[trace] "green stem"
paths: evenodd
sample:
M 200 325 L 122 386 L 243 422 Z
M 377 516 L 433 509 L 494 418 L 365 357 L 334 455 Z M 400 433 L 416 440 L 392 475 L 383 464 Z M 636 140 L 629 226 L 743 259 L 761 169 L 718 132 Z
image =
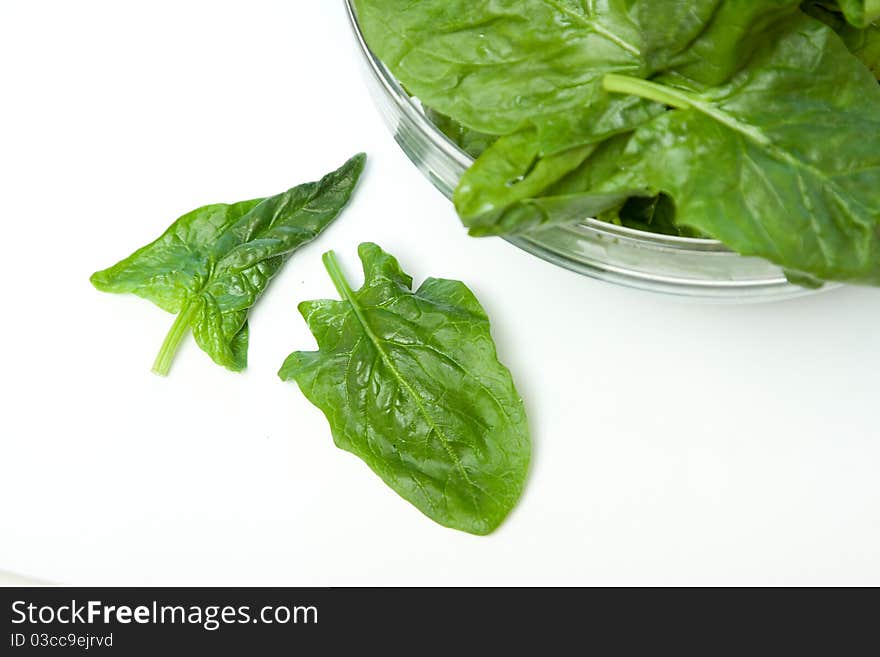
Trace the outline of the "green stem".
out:
M 325 253 L 322 258 L 325 267 L 338 292 L 343 299 L 348 300 L 352 298 L 353 293 L 346 279 L 336 256 L 335 252 L 331 250 Z
M 607 74 L 603 79 L 603 88 L 610 92 L 637 96 L 679 109 L 688 109 L 693 106 L 693 102 L 686 94 L 647 80 L 615 74 Z
M 382 349 L 380 341 L 372 329 L 366 317 L 344 275 L 334 252 L 331 250 L 324 254 L 323 258 L 323 262 L 328 273 L 342 299 L 350 304 L 353 312 L 358 319 L 364 331 L 376 346 L 378 351 L 383 354 L 383 358 L 387 360 Z
M 165 376 L 169 374 L 173 360 L 183 340 L 189 332 L 191 327 L 191 322 L 193 318 L 195 307 L 188 303 L 181 309 L 165 339 L 153 366 L 153 372 L 158 375 Z
M 693 109 L 742 134 L 763 147 L 772 147 L 771 139 L 754 126 L 742 121 L 718 107 L 694 94 L 647 80 L 614 74 L 608 74 L 603 79 L 603 88 L 612 93 L 628 94 L 657 102 L 681 110 Z

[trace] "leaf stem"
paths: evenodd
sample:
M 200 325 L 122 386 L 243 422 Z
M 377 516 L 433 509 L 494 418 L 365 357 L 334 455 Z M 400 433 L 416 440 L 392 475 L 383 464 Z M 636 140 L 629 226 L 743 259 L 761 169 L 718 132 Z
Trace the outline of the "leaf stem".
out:
M 637 96 L 679 109 L 690 109 L 693 105 L 692 100 L 685 94 L 676 91 L 668 87 L 643 79 L 615 74 L 606 74 L 603 79 L 603 87 L 606 91 Z
M 324 265 L 340 296 L 345 300 L 350 300 L 353 293 L 347 281 L 334 251 L 331 250 L 325 253 L 322 258 Z
M 603 88 L 609 92 L 633 95 L 660 103 L 681 110 L 693 109 L 745 136 L 763 147 L 772 147 L 772 141 L 757 128 L 739 119 L 733 115 L 694 94 L 647 80 L 614 74 L 608 74 L 603 79 Z
M 189 332 L 195 309 L 193 304 L 187 303 L 178 314 L 172 326 L 165 339 L 154 363 L 152 372 L 160 376 L 168 376 L 175 356 L 183 340 Z
M 346 278 L 336 257 L 335 252 L 331 250 L 324 254 L 322 260 L 329 275 L 342 299 L 348 302 L 365 332 L 376 347 L 384 360 L 388 363 L 388 359 L 383 349 L 379 339 L 373 331 Z M 368 282 L 365 280 L 365 287 Z

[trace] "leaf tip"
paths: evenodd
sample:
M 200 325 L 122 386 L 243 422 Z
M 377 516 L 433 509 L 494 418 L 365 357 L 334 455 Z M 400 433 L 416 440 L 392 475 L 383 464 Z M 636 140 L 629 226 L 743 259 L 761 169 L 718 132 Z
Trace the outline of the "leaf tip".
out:
M 340 170 L 349 170 L 353 173 L 355 180 L 358 180 L 362 174 L 366 166 L 367 158 L 367 154 L 364 152 L 360 152 L 353 156 L 342 166 Z
M 307 320 L 314 302 L 312 301 L 301 301 L 297 306 L 297 310 L 303 318 Z
M 413 279 L 401 267 L 396 257 L 387 252 L 378 245 L 371 242 L 364 242 L 358 246 L 358 255 L 362 262 L 365 281 L 365 285 L 369 282 L 378 278 L 393 281 L 408 289 L 412 289 Z
M 94 273 L 90 276 L 89 280 L 93 287 L 100 291 L 105 291 L 108 283 L 108 279 L 106 270 L 102 270 Z
M 294 381 L 298 370 L 299 362 L 299 352 L 292 352 L 285 360 L 278 372 L 278 377 L 283 381 L 287 382 Z
M 490 227 L 486 226 L 473 226 L 468 229 L 468 235 L 472 237 L 485 237 L 496 236 L 497 232 Z
M 363 242 L 358 247 L 358 255 L 362 261 L 371 259 L 384 251 L 376 243 L 370 242 Z

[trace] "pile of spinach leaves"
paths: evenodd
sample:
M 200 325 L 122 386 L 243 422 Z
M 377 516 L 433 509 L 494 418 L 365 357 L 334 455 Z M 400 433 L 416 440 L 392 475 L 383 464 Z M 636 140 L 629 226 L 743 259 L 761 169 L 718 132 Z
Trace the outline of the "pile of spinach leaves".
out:
M 763 257 L 787 269 L 796 281 L 836 281 L 880 285 L 880 21 L 880 0 L 694 0 L 673 2 L 656 0 L 354 0 L 367 43 L 409 91 L 428 107 L 442 129 L 477 159 L 463 177 L 453 199 L 461 219 L 473 236 L 515 234 L 593 216 L 644 230 L 718 239 L 742 254 Z

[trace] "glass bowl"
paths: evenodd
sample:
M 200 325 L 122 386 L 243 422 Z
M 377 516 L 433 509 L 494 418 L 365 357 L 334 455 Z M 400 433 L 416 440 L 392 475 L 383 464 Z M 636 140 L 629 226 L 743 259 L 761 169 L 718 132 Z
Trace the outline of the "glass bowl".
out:
M 805 295 L 817 291 L 790 284 L 781 269 L 763 259 L 741 256 L 731 251 L 718 241 L 661 235 L 618 226 L 590 218 L 570 226 L 546 228 L 529 234 L 506 238 L 512 244 L 547 261 L 593 278 L 639 289 L 713 301 L 748 302 L 775 300 Z M 390 72 L 370 50 L 360 29 L 352 0 L 345 0 L 359 55 L 364 66 L 369 90 L 383 118 L 400 146 L 418 168 L 447 198 L 451 198 L 461 176 L 472 165 L 473 159 L 445 136 L 426 116 L 417 99 L 410 97 Z

